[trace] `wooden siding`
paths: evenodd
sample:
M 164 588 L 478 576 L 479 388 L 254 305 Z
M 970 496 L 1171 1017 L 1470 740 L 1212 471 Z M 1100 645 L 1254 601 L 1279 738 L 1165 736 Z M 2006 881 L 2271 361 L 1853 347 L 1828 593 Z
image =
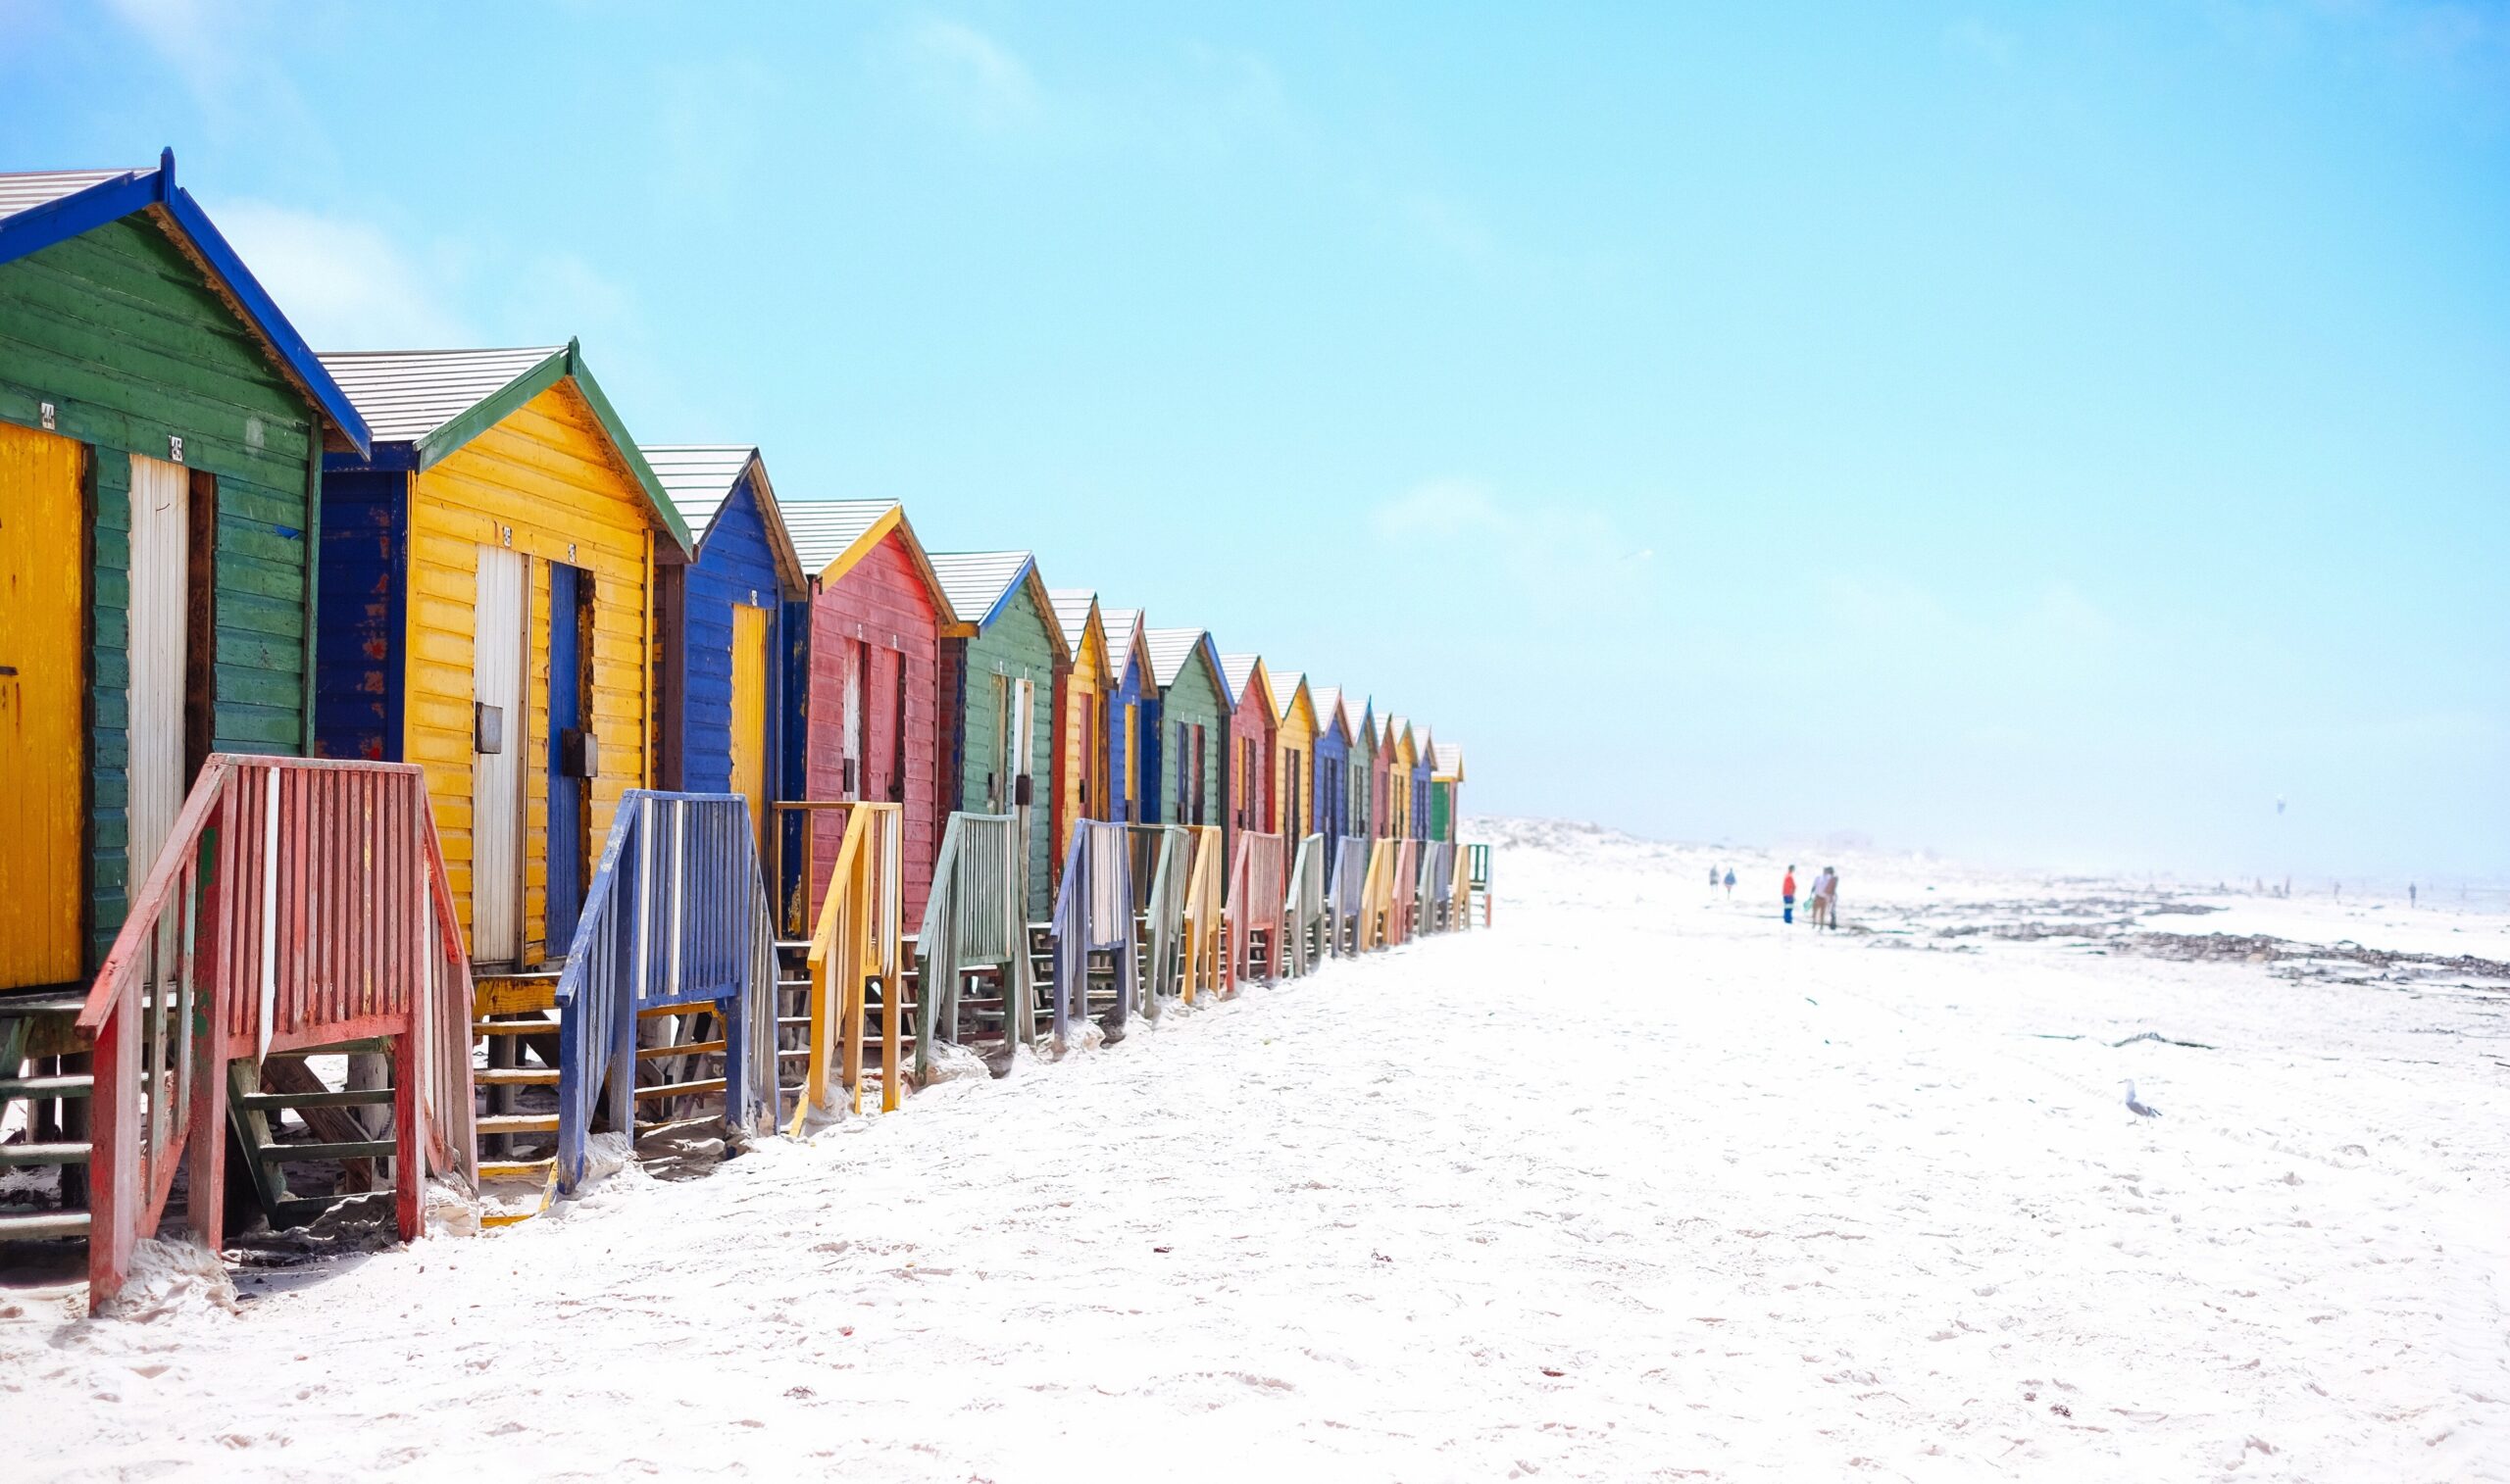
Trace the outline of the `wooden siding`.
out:
M 1276 803 L 1276 828 L 1294 842 L 1315 831 L 1316 804 L 1314 793 L 1315 712 L 1302 687 L 1283 717 L 1278 721 L 1275 739 L 1276 775 L 1274 785 Z
M 85 791 L 84 703 L 86 566 L 63 556 L 79 552 L 84 543 L 83 448 L 72 440 L 0 422 L 0 989 L 45 985 L 75 980 L 84 963 L 79 931 L 84 880 L 80 804 Z
M 474 623 L 478 547 L 506 545 L 531 560 L 527 617 L 526 714 L 520 726 L 509 723 L 507 744 L 537 760 L 548 729 L 550 563 L 568 564 L 587 572 L 592 589 L 590 729 L 596 740 L 598 770 L 591 787 L 590 839 L 604 840 L 623 793 L 646 777 L 653 541 L 644 492 L 618 463 L 601 425 L 570 382 L 546 390 L 414 480 L 411 502 L 403 757 L 424 767 L 457 911 L 467 937 L 472 923 Z M 525 771 L 524 959 L 528 964 L 546 957 L 547 771 L 527 765 Z
M 1072 666 L 1057 682 L 1054 752 L 1056 782 L 1051 859 L 1055 872 L 1060 873 L 1074 829 L 1080 819 L 1110 819 L 1106 738 L 1108 734 L 1104 667 L 1107 654 L 1094 608 L 1088 620 L 1089 629 L 1076 649 Z
M 54 404 L 57 433 L 89 446 L 86 490 L 92 580 L 89 588 L 86 961 L 81 973 L 100 962 L 124 918 L 133 867 L 126 858 L 128 462 L 130 452 L 165 460 L 180 436 L 185 467 L 216 477 L 215 608 L 209 742 L 216 750 L 298 754 L 308 743 L 304 685 L 308 503 L 318 443 L 313 410 L 276 371 L 250 325 L 232 312 L 181 250 L 145 215 L 122 219 L 0 267 L 0 420 L 40 428 L 42 403 Z
M 1029 744 L 1032 767 L 1032 825 L 1029 837 L 1029 921 L 1044 921 L 1052 911 L 1052 884 L 1050 809 L 1056 778 L 1053 707 L 1059 642 L 1051 633 L 1037 604 L 1034 582 L 1023 580 L 992 621 L 972 638 L 944 640 L 945 669 L 955 680 L 952 736 L 953 770 L 958 780 L 956 809 L 971 813 L 1008 813 L 1012 808 L 1010 779 L 994 779 L 1000 744 L 1000 715 L 991 696 L 992 676 L 1029 680 L 1033 689 Z
M 680 715 L 664 722 L 678 727 L 679 788 L 697 792 L 731 791 L 732 651 L 734 607 L 757 607 L 769 612 L 769 653 L 781 654 L 783 647 L 778 632 L 779 579 L 774 546 L 748 473 L 743 475 L 706 532 L 697 562 L 685 570 L 679 597 L 681 609 L 664 663 L 679 668 L 678 693 Z M 780 665 L 770 666 L 770 713 L 780 711 Z M 779 779 L 783 773 L 773 754 L 778 740 L 771 728 L 767 778 Z M 783 796 L 771 785 L 770 798 Z
M 1229 770 L 1228 817 L 1231 825 L 1229 860 L 1234 861 L 1236 831 L 1276 832 L 1277 824 L 1274 816 L 1278 767 L 1275 751 L 1278 723 L 1267 684 L 1259 683 L 1260 671 L 1249 676 L 1230 719 L 1227 756 Z
M 1156 708 L 1145 708 L 1146 723 L 1142 739 L 1145 774 L 1158 780 L 1158 790 L 1144 800 L 1145 815 L 1156 806 L 1156 822 L 1218 825 L 1226 818 L 1228 711 L 1216 677 L 1204 660 L 1193 658 L 1182 667 L 1175 683 L 1158 695 Z M 1180 723 L 1204 727 L 1204 808 L 1195 818 L 1177 818 L 1185 760 L 1176 742 Z
M 863 799 L 903 804 L 903 920 L 921 922 L 938 845 L 938 724 L 939 617 L 933 598 L 901 535 L 893 531 L 835 581 L 824 585 L 811 601 L 804 793 L 811 800 Z M 843 712 L 846 654 L 856 644 L 864 645 L 873 667 L 864 689 L 865 765 L 859 791 L 849 796 L 843 785 Z M 810 903 L 816 908 L 834 869 L 843 830 L 823 826 L 812 831 Z M 905 717 L 904 739 L 898 733 L 895 701 L 902 683 Z
M 320 757 L 381 762 L 401 762 L 404 684 L 403 644 L 407 621 L 408 472 L 393 470 L 342 470 L 324 475 L 315 684 L 314 752 Z

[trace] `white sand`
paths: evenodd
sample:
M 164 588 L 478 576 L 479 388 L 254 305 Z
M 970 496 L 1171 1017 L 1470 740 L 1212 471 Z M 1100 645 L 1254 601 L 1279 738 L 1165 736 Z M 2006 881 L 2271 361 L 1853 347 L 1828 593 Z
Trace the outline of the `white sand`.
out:
M 2253 932 L 2376 945 L 2398 922 L 2422 950 L 2510 959 L 2501 917 L 2252 902 L 2217 916 L 2152 913 L 2152 892 L 1870 859 L 1841 860 L 1850 928 L 1819 940 L 1774 921 L 1775 861 L 1500 825 L 1499 930 L 1435 940 L 1190 1016 L 1061 1064 L 935 1088 L 903 1113 L 738 1160 L 697 1182 L 621 1175 L 563 1212 L 515 1230 L 243 1277 L 240 1315 L 200 1304 L 147 1323 L 68 1321 L 51 1302 L 0 1320 L 0 1447 L 13 1477 L 827 1477 L 945 1480 L 1677 1478 L 2485 1479 L 2510 1477 L 2510 1056 L 2503 988 L 2464 974 L 2298 960 L 2186 963 L 1978 929 L 2113 916 L 2138 930 Z M 1709 861 L 1735 861 L 1754 900 L 1707 893 Z M 2123 1107 L 2124 1077 L 2165 1116 L 2140 1121 Z M 2146 1029 L 2212 1048 L 2109 1043 Z

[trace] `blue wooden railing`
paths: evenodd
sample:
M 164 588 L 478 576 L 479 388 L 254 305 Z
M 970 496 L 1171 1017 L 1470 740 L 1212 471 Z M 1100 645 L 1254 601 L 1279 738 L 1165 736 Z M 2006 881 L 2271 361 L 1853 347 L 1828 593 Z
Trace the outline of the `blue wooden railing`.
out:
M 562 1193 L 584 1178 L 586 1143 L 596 1113 L 606 1109 L 610 1127 L 633 1136 L 637 1028 L 639 1013 L 660 1010 L 714 1011 L 725 1030 L 725 1121 L 729 1130 L 749 1135 L 772 1127 L 778 1113 L 774 923 L 746 801 L 742 796 L 628 790 L 619 806 L 553 997 L 561 1016 L 557 1180 Z
M 1087 977 L 1090 954 L 1107 951 L 1115 954 L 1119 1022 L 1131 1012 L 1138 981 L 1130 827 L 1121 823 L 1079 821 L 1071 840 L 1053 918 L 1054 962 L 1054 1034 L 1062 1041 L 1073 1021 L 1088 1015 Z

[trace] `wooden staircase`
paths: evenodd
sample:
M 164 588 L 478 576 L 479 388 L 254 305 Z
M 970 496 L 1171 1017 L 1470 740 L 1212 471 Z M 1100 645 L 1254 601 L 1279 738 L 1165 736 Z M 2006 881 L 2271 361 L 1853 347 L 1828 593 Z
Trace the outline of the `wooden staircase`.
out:
M 10 1244 L 56 1243 L 84 1238 L 90 1227 L 87 1179 L 93 1149 L 87 1119 L 95 1083 L 84 1046 L 73 1029 L 85 995 L 70 991 L 0 994 L 0 1252 Z M 39 1268 L 54 1266 L 40 1250 L 8 1255 L 23 1261 L 0 1260 L 0 1265 Z M 66 1265 L 76 1249 L 65 1249 L 60 1258 Z

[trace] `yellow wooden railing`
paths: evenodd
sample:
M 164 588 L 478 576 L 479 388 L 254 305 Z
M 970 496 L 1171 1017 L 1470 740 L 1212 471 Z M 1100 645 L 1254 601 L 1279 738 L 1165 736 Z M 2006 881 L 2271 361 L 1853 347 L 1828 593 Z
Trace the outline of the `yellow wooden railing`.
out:
M 802 1095 L 787 1131 L 798 1134 L 813 1111 L 834 1108 L 840 1086 L 855 1113 L 863 1112 L 863 1060 L 871 992 L 879 993 L 879 1076 L 882 1112 L 898 1110 L 904 1089 L 899 1060 L 905 1032 L 900 938 L 902 911 L 902 806 L 890 803 L 854 804 L 809 947 L 810 1004 L 809 1052 Z

